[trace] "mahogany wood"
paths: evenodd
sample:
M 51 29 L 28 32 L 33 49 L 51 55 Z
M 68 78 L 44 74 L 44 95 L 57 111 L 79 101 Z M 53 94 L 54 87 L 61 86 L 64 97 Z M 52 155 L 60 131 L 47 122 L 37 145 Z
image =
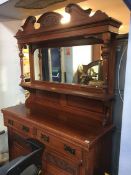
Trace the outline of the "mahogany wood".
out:
M 40 29 L 35 29 L 36 17 L 28 17 L 25 23 L 22 27 L 23 30 L 19 30 L 16 35 L 20 52 L 21 74 L 21 86 L 25 89 L 29 91 L 30 95 L 24 105 L 18 105 L 14 107 L 7 108 L 2 110 L 4 117 L 5 126 L 8 126 L 9 136 L 10 159 L 20 155 L 30 151 L 27 145 L 24 144 L 24 139 L 30 137 L 38 140 L 47 146 L 43 154 L 42 171 L 43 175 L 104 175 L 104 172 L 111 173 L 111 160 L 112 138 L 114 127 L 112 124 L 112 112 L 114 96 L 114 91 L 115 51 L 115 40 L 121 23 L 116 20 L 109 17 L 104 13 L 98 10 L 94 16 L 90 17 L 91 9 L 83 10 L 77 5 L 73 4 L 69 4 L 66 8 L 66 10 L 71 16 L 71 22 L 67 24 L 63 25 L 60 22 L 62 15 L 52 12 L 45 13 L 37 21 L 40 25 Z M 80 45 L 83 44 L 101 44 L 102 50 L 101 55 L 103 59 L 104 83 L 103 87 L 91 86 L 72 85 L 35 81 L 34 74 L 34 52 L 37 48 L 46 47 L 59 47 L 76 45 Z M 27 84 L 24 80 L 23 71 L 23 55 L 22 50 L 25 46 L 29 45 L 29 49 L 31 82 Z
M 68 173 L 68 171 L 73 174 L 87 174 L 92 175 L 98 172 L 102 175 L 105 171 L 109 171 L 110 167 L 105 169 L 105 165 L 106 163 L 109 167 L 108 163 L 111 160 L 108 158 L 110 150 L 109 146 L 109 151 L 105 150 L 111 141 L 111 136 L 114 128 L 113 124 L 104 128 L 99 125 L 96 126 L 87 122 L 86 125 L 81 124 L 77 122 L 71 121 L 67 122 L 58 117 L 58 118 L 47 113 L 45 114 L 30 114 L 28 109 L 23 105 L 19 105 L 17 106 L 8 108 L 2 110 L 4 116 L 4 120 L 5 124 L 9 129 L 9 135 L 10 143 L 9 141 L 10 149 L 10 155 L 12 159 L 19 155 L 27 153 L 29 150 L 27 146 L 28 145 L 24 145 L 24 139 L 20 138 L 26 138 L 30 137 L 36 139 L 37 139 L 41 142 L 46 145 L 46 151 L 43 156 L 43 167 L 44 171 L 50 172 L 50 165 L 56 168 L 56 171 Z M 45 164 L 47 160 L 47 167 Z M 79 172 L 81 168 L 81 173 Z

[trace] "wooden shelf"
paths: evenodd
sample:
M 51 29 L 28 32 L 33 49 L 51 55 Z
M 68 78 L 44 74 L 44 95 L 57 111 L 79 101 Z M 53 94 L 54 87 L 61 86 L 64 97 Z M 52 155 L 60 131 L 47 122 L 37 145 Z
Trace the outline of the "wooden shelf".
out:
M 105 94 L 99 94 L 95 93 L 87 92 L 80 90 L 75 90 L 63 88 L 63 89 L 56 87 L 52 86 L 54 85 L 50 86 L 51 87 L 42 84 L 41 86 L 41 84 L 29 83 L 22 83 L 20 84 L 24 89 L 28 89 L 26 90 L 31 89 L 42 90 L 56 93 L 70 95 L 81 97 L 88 98 L 88 99 L 92 99 L 105 102 L 111 100 L 113 100 L 114 96 L 113 95 Z

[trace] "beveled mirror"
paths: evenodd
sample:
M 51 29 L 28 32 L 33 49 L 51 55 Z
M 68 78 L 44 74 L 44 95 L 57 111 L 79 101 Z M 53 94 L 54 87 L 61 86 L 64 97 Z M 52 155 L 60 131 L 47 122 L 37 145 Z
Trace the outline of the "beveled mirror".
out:
M 99 48 L 99 53 L 97 53 L 97 57 L 93 57 L 93 53 L 94 51 L 96 55 L 96 52 L 91 45 L 83 45 L 79 46 L 66 47 L 48 48 L 40 48 L 35 50 L 34 53 L 34 77 L 36 81 L 43 81 L 59 83 L 74 84 L 102 86 L 103 84 L 103 75 L 102 70 L 103 64 L 102 60 L 100 56 L 100 50 Z M 100 44 L 96 46 L 100 48 Z

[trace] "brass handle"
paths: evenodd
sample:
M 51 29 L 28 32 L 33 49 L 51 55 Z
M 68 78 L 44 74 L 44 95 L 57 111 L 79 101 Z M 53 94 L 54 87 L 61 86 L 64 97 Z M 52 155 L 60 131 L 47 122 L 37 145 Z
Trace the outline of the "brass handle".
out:
M 8 120 L 8 124 L 12 126 L 14 125 L 14 121 L 9 119 Z
M 70 154 L 75 155 L 76 151 L 74 148 L 72 148 L 69 146 L 65 144 L 64 145 L 64 150 Z
M 23 125 L 22 128 L 23 131 L 27 133 L 28 133 L 30 129 L 29 128 L 29 127 Z
M 49 142 L 49 136 L 41 134 L 41 140 L 46 141 L 44 142 Z

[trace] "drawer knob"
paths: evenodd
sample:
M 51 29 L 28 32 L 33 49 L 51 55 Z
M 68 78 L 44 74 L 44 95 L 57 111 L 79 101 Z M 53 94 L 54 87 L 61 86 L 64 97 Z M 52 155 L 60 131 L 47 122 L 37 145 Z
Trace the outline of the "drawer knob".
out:
M 22 128 L 23 131 L 27 133 L 28 133 L 30 129 L 29 128 L 29 127 L 23 125 Z
M 9 125 L 13 126 L 14 125 L 14 121 L 9 119 L 8 122 Z
M 41 140 L 47 142 L 49 142 L 49 136 L 41 134 Z
M 65 144 L 64 145 L 64 150 L 70 154 L 75 155 L 76 151 L 76 150 Z

